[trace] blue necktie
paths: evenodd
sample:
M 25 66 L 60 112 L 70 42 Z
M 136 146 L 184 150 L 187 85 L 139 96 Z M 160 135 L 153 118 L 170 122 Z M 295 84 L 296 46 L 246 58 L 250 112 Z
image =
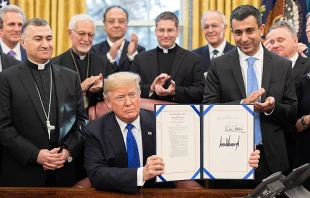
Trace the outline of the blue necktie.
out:
M 258 90 L 258 85 L 255 71 L 253 66 L 256 58 L 252 57 L 249 57 L 247 60 L 248 64 L 247 75 L 247 95 L 249 95 L 253 92 Z M 261 132 L 260 119 L 260 114 L 256 112 L 254 112 L 254 124 L 255 140 L 255 144 L 258 145 L 262 140 Z M 259 100 L 260 102 L 260 99 Z
M 215 49 L 214 51 L 213 49 L 213 54 L 212 59 L 216 57 L 218 56 L 216 55 L 220 52 L 219 51 Z
M 117 66 L 118 64 L 119 66 L 119 59 L 120 59 L 118 55 L 118 53 L 117 53 L 115 58 Z
M 133 137 L 132 128 L 135 127 L 131 124 L 127 124 L 126 128 L 128 129 L 126 140 L 127 151 L 128 167 L 129 168 L 136 168 L 140 167 L 140 162 L 139 153 L 136 141 L 134 135 Z

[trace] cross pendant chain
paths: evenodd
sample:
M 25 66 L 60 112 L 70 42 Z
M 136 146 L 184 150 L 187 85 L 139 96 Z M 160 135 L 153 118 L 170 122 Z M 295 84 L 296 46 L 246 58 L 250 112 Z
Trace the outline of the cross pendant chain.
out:
M 52 73 L 51 64 L 50 67 L 50 88 L 49 99 L 48 112 L 46 113 L 42 99 L 37 85 L 35 81 L 35 84 L 38 94 L 41 104 L 44 114 L 46 118 L 46 122 L 47 130 L 49 139 L 50 141 L 50 134 L 51 130 L 54 130 L 55 128 L 55 126 L 51 125 L 49 120 L 51 104 L 52 94 Z
M 51 125 L 50 126 L 50 121 L 48 120 L 46 120 L 46 123 L 48 131 L 49 138 L 50 140 L 50 131 L 55 129 L 55 126 Z

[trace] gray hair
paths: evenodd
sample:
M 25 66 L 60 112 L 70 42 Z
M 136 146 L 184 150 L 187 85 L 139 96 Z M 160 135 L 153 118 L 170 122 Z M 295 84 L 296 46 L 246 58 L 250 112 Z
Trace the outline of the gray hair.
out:
M 21 15 L 23 23 L 26 21 L 26 17 L 24 13 L 18 6 L 14 5 L 9 5 L 7 6 L 6 6 L 0 9 L 0 29 L 3 29 L 3 25 L 5 14 L 8 12 L 12 12 L 19 13 Z
M 176 27 L 178 28 L 179 24 L 179 21 L 177 17 L 174 13 L 169 11 L 164 11 L 166 12 L 163 12 L 157 16 L 155 22 L 157 28 L 157 23 L 161 20 L 170 20 L 174 21 Z
M 207 15 L 211 13 L 215 13 L 219 14 L 222 19 L 224 25 L 226 25 L 226 18 L 224 14 L 219 11 L 215 10 L 210 10 L 206 12 L 205 12 L 201 18 L 201 28 L 203 29 L 204 24 L 204 20 Z
M 86 14 L 78 14 L 74 16 L 73 16 L 70 21 L 69 24 L 69 25 L 68 29 L 72 29 L 71 30 L 75 28 L 76 23 L 81 22 L 89 22 L 93 24 L 94 25 L 94 29 L 95 27 L 94 21 L 92 17 Z
M 288 30 L 292 35 L 293 36 L 297 36 L 297 34 L 295 28 L 290 22 L 286 21 L 278 21 L 272 25 L 269 31 L 270 32 L 275 29 L 280 28 L 284 28 Z
M 38 26 L 49 26 L 48 22 L 44 19 L 40 18 L 35 18 L 33 19 L 28 20 L 26 23 L 25 22 L 23 26 L 22 27 L 21 32 L 21 36 L 24 40 L 25 38 L 26 30 L 29 25 Z
M 139 95 L 141 93 L 139 83 L 140 85 L 141 80 L 140 76 L 138 74 L 130 72 L 118 72 L 108 76 L 105 80 L 104 78 L 104 98 L 107 99 L 109 95 L 109 93 L 118 88 L 120 88 L 129 84 L 135 83 L 138 91 L 139 91 Z

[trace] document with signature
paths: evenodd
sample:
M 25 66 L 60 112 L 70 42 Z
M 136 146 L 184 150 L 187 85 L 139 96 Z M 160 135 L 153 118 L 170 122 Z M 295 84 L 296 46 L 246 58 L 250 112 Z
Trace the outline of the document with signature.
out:
M 165 174 L 156 177 L 156 182 L 198 179 L 254 179 L 254 170 L 248 164 L 249 157 L 254 148 L 254 118 L 253 105 L 156 105 L 156 154 L 162 157 L 165 163 Z

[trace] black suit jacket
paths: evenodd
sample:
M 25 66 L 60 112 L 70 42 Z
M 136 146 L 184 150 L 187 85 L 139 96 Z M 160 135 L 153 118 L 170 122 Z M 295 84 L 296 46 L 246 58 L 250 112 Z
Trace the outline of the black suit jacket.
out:
M 165 96 L 163 97 L 159 96 L 154 92 L 151 98 L 161 100 L 174 102 L 179 103 L 201 103 L 203 94 L 204 84 L 204 78 L 201 65 L 201 61 L 200 56 L 194 53 L 184 49 L 178 46 L 177 47 L 175 56 L 171 70 L 170 74 L 171 78 L 176 83 L 175 96 Z M 137 55 L 134 60 L 132 66 L 131 71 L 136 73 L 140 75 L 141 79 L 141 98 L 149 98 L 150 87 L 154 80 L 159 75 L 158 65 L 158 61 L 157 48 L 147 51 Z
M 49 149 L 49 142 L 45 116 L 41 104 L 29 66 L 24 62 L 6 69 L 0 73 L 0 142 L 3 147 L 3 160 L 2 171 L 0 179 L 0 185 L 5 186 L 44 186 L 48 171 L 44 171 L 42 166 L 30 160 L 33 153 L 38 149 Z M 59 145 L 66 145 L 74 158 L 81 148 L 84 141 L 81 131 L 81 127 L 85 125 L 87 118 L 84 106 L 79 77 L 77 73 L 52 63 L 52 68 L 56 93 L 58 107 Z M 55 171 L 58 184 L 62 186 L 71 186 L 75 183 L 73 163 L 65 163 L 64 167 Z
M 127 154 L 123 136 L 115 116 L 114 112 L 109 112 L 103 116 L 89 123 L 83 130 L 86 140 L 84 156 L 85 154 L 85 167 L 92 186 L 99 190 L 107 190 L 127 192 L 135 192 L 138 190 L 137 183 L 137 168 L 128 168 L 127 163 Z M 155 154 L 155 139 L 156 135 L 155 126 L 155 113 L 152 111 L 141 109 L 140 112 L 140 119 L 143 148 L 143 166 L 145 165 L 148 157 Z M 153 180 L 146 181 L 143 187 L 163 187 L 165 184 L 155 184 Z M 148 135 L 148 132 L 152 132 L 152 135 Z
M 0 50 L 0 54 L 1 60 L 2 70 L 4 70 L 14 65 L 16 65 L 20 63 L 20 61 L 12 57 L 5 54 L 1 51 Z M 2 147 L 0 143 L 0 174 L 1 174 L 2 158 Z
M 264 48 L 263 68 L 262 83 L 261 87 L 265 89 L 265 93 L 261 96 L 261 101 L 265 101 L 266 97 L 273 96 L 275 99 L 275 107 L 273 112 L 270 116 L 260 113 L 262 138 L 267 162 L 269 168 L 272 173 L 279 171 L 285 171 L 289 166 L 283 131 L 286 127 L 289 127 L 290 119 L 295 116 L 297 106 L 297 102 L 294 83 L 292 76 L 292 72 L 291 61 L 279 56 L 274 53 L 269 51 Z M 210 69 L 206 80 L 203 104 L 204 103 L 225 103 L 240 104 L 241 100 L 246 98 L 246 90 L 243 80 L 237 47 L 229 52 L 212 60 Z
M 292 72 L 293 80 L 294 78 L 296 85 L 299 80 L 301 76 L 310 72 L 310 60 L 309 58 L 305 58 L 300 55 L 299 55 L 293 68 Z
M 20 44 L 21 58 L 22 60 L 20 61 L 25 61 L 27 59 L 27 55 L 25 50 Z M 2 48 L 0 44 L 0 50 L 2 53 Z
M 130 71 L 131 65 L 132 63 L 133 62 L 128 59 L 127 54 L 128 53 L 127 49 L 130 42 L 126 40 L 125 41 L 125 42 L 120 59 L 118 65 L 114 64 L 115 68 L 115 71 Z M 107 41 L 107 40 L 104 41 L 97 44 L 92 47 L 91 51 L 99 55 L 103 56 L 107 57 L 106 56 L 110 49 L 110 47 Z M 138 54 L 146 50 L 145 49 L 143 46 L 138 45 L 137 50 Z
M 203 46 L 192 51 L 200 55 L 201 57 L 203 69 L 204 72 L 208 72 L 209 68 L 211 64 L 209 50 L 209 45 L 204 45 L 206 46 Z M 231 49 L 235 47 L 236 46 L 234 46 L 229 43 L 227 41 L 224 49 L 224 53 L 226 53 L 231 50 Z
M 106 57 L 107 56 L 103 57 L 93 53 L 89 53 L 90 55 L 90 64 L 89 77 L 92 76 L 96 76 L 100 74 L 100 72 L 103 76 L 103 78 L 105 78 L 112 73 L 113 73 L 113 64 L 110 63 Z M 70 52 L 70 49 L 62 54 L 51 59 L 51 62 L 55 63 L 70 69 L 74 71 L 76 71 Z M 86 95 L 89 101 L 89 107 L 94 106 L 100 101 L 103 101 L 103 90 L 100 91 L 96 93 L 92 93 L 89 91 L 87 91 Z
M 2 66 L 2 70 L 4 70 L 14 65 L 16 65 L 22 62 L 18 60 L 6 54 L 5 54 L 1 51 L 0 50 L 1 62 Z

